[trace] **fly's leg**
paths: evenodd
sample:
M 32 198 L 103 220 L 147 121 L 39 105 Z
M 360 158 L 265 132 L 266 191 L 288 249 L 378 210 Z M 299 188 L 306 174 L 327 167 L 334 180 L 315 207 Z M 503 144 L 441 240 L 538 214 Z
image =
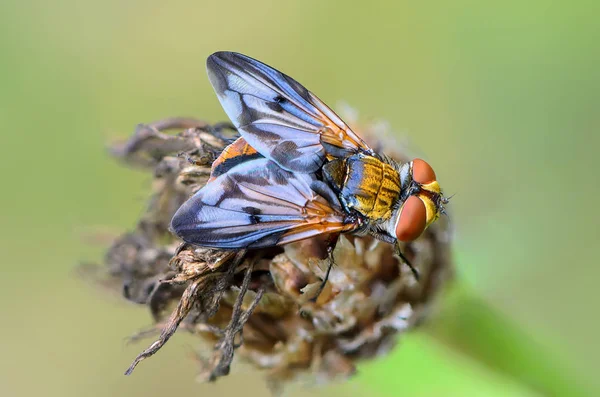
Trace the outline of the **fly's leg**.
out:
M 330 250 L 328 246 L 328 267 L 324 278 L 319 288 L 317 293 L 314 297 L 309 300 L 312 302 L 316 302 L 318 298 L 323 290 L 328 280 L 328 278 L 330 274 L 331 268 L 333 267 L 334 263 L 333 254 L 332 256 L 333 249 Z
M 420 280 L 420 276 L 418 271 L 404 255 L 401 250 L 399 244 L 396 243 L 394 248 L 395 254 L 399 256 L 410 269 L 414 276 L 417 282 Z
M 333 255 L 333 251 L 339 238 L 339 234 L 330 237 L 327 241 L 327 249 L 328 267 L 324 278 L 319 288 L 317 293 L 314 297 L 309 300 L 312 302 L 316 302 L 318 298 L 322 292 L 327 282 L 332 268 L 335 263 Z
M 412 264 L 404 255 L 401 250 L 400 246 L 395 238 L 393 238 L 386 234 L 382 232 L 375 230 L 369 230 L 368 234 L 377 239 L 394 245 L 394 252 L 410 269 L 414 277 L 418 282 L 420 278 L 418 271 Z

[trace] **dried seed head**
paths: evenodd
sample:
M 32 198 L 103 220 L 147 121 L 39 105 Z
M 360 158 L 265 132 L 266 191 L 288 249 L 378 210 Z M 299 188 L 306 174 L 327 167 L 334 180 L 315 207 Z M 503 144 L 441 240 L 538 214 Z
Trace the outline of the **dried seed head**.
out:
M 106 277 L 115 285 L 121 284 L 124 298 L 148 305 L 161 332 L 160 338 L 138 357 L 128 372 L 140 361 L 156 352 L 179 327 L 215 344 L 215 350 L 210 358 L 201 358 L 201 379 L 213 380 L 228 373 L 234 352 L 265 372 L 270 383 L 276 391 L 287 381 L 308 379 L 320 383 L 350 376 L 355 372 L 355 361 L 385 353 L 394 346 L 397 335 L 419 323 L 436 293 L 451 274 L 449 218 L 444 217 L 428 228 L 420 238 L 403 246 L 403 253 L 419 271 L 421 278 L 417 283 L 408 266 L 395 257 L 392 246 L 369 237 L 341 236 L 333 252 L 335 263 L 328 282 L 316 301 L 311 300 L 318 291 L 327 269 L 326 249 L 322 237 L 306 240 L 284 246 L 260 250 L 231 252 L 182 244 L 167 230 L 171 216 L 184 201 L 207 182 L 212 162 L 236 132 L 227 124 L 211 126 L 201 121 L 186 119 L 169 119 L 149 125 L 140 125 L 129 141 L 113 149 L 114 154 L 130 164 L 142 166 L 154 172 L 153 192 L 149 206 L 135 230 L 116 239 L 106 256 Z M 405 153 L 389 151 L 396 145 L 382 142 L 380 137 L 388 133 L 380 126 L 362 128 L 359 132 L 374 148 L 386 147 L 386 154 L 398 161 L 409 161 Z M 163 133 L 169 129 L 184 129 L 175 136 Z

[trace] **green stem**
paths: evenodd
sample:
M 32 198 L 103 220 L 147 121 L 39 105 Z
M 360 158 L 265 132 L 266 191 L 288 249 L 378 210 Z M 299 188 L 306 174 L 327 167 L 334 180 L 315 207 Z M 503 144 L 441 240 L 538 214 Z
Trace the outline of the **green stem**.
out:
M 491 369 L 511 378 L 545 395 L 557 395 L 580 396 L 588 395 L 576 381 L 576 376 L 561 365 L 558 358 L 554 356 L 538 341 L 464 285 L 456 285 L 451 292 L 443 296 L 444 306 L 439 315 L 423 328 L 427 333 L 451 348 L 482 363 Z

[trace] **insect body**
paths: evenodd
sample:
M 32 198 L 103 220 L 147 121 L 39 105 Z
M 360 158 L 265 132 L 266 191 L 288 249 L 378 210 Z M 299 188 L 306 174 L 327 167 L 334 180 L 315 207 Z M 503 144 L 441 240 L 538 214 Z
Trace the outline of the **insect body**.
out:
M 280 245 L 324 234 L 348 232 L 360 235 L 370 235 L 392 244 L 414 240 L 440 215 L 447 200 L 442 194 L 434 172 L 427 162 L 417 159 L 403 165 L 375 152 L 320 100 L 292 78 L 254 59 L 233 52 L 218 52 L 208 58 L 207 67 L 210 80 L 226 112 L 242 136 L 227 147 L 213 165 L 210 181 L 178 209 L 172 220 L 171 229 L 186 242 L 201 246 L 228 249 L 256 248 Z
M 391 217 L 394 203 L 398 201 L 401 190 L 401 183 L 398 171 L 392 166 L 375 157 L 359 153 L 346 158 L 333 160 L 324 165 L 323 174 L 333 188 L 338 192 L 339 196 L 347 210 L 353 209 L 369 219 L 385 221 Z

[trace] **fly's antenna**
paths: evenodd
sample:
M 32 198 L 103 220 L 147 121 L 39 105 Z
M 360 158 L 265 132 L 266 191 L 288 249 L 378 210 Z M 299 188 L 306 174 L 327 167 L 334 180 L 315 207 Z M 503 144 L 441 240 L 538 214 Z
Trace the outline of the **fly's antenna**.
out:
M 442 203 L 444 204 L 448 204 L 451 199 L 457 194 L 455 193 L 450 196 L 448 197 L 442 197 Z
M 452 198 L 457 194 L 455 193 L 448 197 L 440 196 L 440 206 L 439 204 L 440 210 L 439 208 L 440 213 L 446 216 L 448 216 L 448 215 L 444 206 L 445 205 L 449 203 Z

